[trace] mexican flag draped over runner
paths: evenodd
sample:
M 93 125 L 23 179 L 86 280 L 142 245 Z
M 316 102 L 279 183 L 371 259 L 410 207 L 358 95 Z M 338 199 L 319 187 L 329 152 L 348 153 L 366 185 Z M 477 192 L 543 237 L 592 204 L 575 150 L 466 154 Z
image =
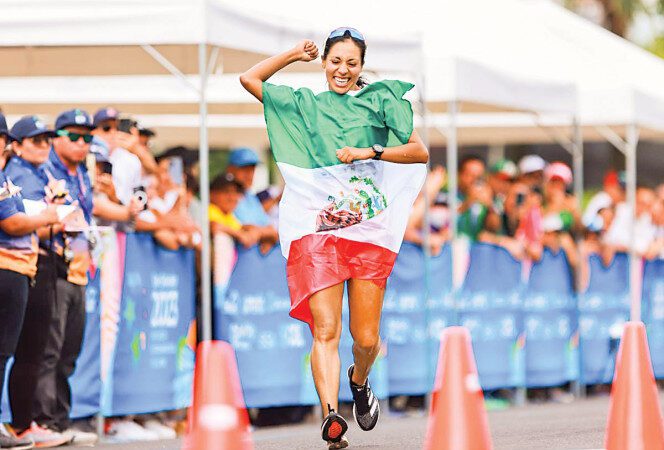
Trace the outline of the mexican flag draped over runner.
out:
M 394 79 L 369 84 L 355 95 L 341 95 L 331 91 L 316 94 L 305 88 L 295 90 L 289 87 L 263 83 L 263 99 L 266 123 L 273 153 L 285 182 L 285 190 L 280 204 L 279 229 L 282 251 L 289 264 L 289 285 L 295 305 L 291 315 L 309 322 L 308 306 L 298 313 L 297 304 L 316 291 L 349 278 L 373 279 L 388 276 L 400 247 L 412 205 L 420 190 L 426 175 L 426 166 L 422 164 L 399 164 L 378 160 L 357 161 L 352 164 L 340 163 L 335 151 L 345 146 L 368 148 L 375 144 L 393 146 L 407 143 L 413 131 L 413 113 L 410 103 L 402 97 L 414 86 Z

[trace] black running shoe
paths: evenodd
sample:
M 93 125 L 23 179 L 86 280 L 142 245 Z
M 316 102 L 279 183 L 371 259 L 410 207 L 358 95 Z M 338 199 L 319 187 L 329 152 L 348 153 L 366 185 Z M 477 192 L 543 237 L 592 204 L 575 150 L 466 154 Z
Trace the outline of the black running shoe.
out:
M 354 401 L 353 410 L 354 417 L 358 425 L 362 430 L 367 431 L 372 430 L 376 425 L 378 421 L 380 413 L 379 401 L 374 395 L 367 379 L 365 386 L 358 386 L 352 382 L 352 376 L 354 368 L 354 363 L 348 369 L 348 375 L 350 387 Z
M 324 419 L 321 427 L 322 435 L 322 439 L 330 444 L 330 448 L 346 448 L 349 443 L 345 440 L 344 435 L 348 429 L 348 425 L 344 418 L 328 406 L 329 413 Z M 332 444 L 341 444 L 345 442 L 345 446 L 332 446 Z

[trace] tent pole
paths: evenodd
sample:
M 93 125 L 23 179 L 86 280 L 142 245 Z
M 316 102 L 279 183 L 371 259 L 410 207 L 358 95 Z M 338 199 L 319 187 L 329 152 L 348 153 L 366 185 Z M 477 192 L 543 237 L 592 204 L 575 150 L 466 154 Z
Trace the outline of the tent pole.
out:
M 581 208 L 584 192 L 583 163 L 583 134 L 579 118 L 575 117 L 573 123 L 573 142 L 572 146 L 573 152 L 574 190 L 574 194 Z M 576 398 L 584 398 L 586 395 L 585 385 L 581 384 L 581 376 L 578 379 L 571 382 L 571 391 Z M 581 277 L 576 276 L 576 283 L 577 292 L 581 292 Z M 578 360 L 581 364 L 581 355 L 579 351 Z M 579 242 L 581 241 L 577 241 L 577 249 Z M 581 332 L 577 329 L 577 333 Z M 582 367 L 580 363 L 579 367 Z
M 208 209 L 209 201 L 209 154 L 207 120 L 207 99 L 206 95 L 208 68 L 207 63 L 207 47 L 205 43 L 199 43 L 198 48 L 199 76 L 200 82 L 199 111 L 200 116 L 199 131 L 200 178 L 201 214 L 202 241 L 201 264 L 202 289 L 201 310 L 201 332 L 202 340 L 212 340 L 212 308 L 211 285 L 211 260 L 210 237 Z
M 641 288 L 640 275 L 641 270 L 640 261 L 636 252 L 635 244 L 636 202 L 636 177 L 637 173 L 636 162 L 636 155 L 639 136 L 639 131 L 636 124 L 631 124 L 627 126 L 626 137 L 626 182 L 627 200 L 632 218 L 630 234 L 631 238 L 630 247 L 630 297 L 631 301 L 630 316 L 630 321 L 641 321 Z
M 456 100 L 449 103 L 449 122 L 447 136 L 447 156 L 448 188 L 450 198 L 448 200 L 450 207 L 450 235 L 453 241 L 457 236 L 458 202 L 458 182 L 457 178 L 458 164 L 457 122 L 458 108 L 458 103 Z
M 573 144 L 573 160 L 574 182 L 574 194 L 579 202 L 581 202 L 584 194 L 584 176 L 583 172 L 584 166 L 583 156 L 584 148 L 582 129 L 578 118 L 575 118 L 573 128 L 574 137 Z
M 431 166 L 431 155 L 427 164 L 427 176 L 424 183 L 422 191 L 424 206 L 422 251 L 424 255 L 424 303 L 421 308 L 427 309 L 431 292 L 430 240 L 430 200 L 427 186 L 427 182 Z M 421 138 L 426 148 L 429 149 L 430 140 L 429 137 L 429 117 L 425 94 L 426 90 L 426 79 L 423 65 L 421 62 L 420 66 L 418 83 L 419 85 L 418 90 L 420 106 L 420 115 L 422 122 L 422 128 Z M 431 394 L 429 391 L 425 396 L 425 406 L 429 409 L 431 402 Z M 429 314 L 425 314 L 426 330 L 429 330 Z M 421 61 L 424 61 L 424 56 L 420 55 Z M 429 347 L 429 352 L 436 350 Z M 427 373 L 431 372 L 429 366 Z
M 457 310 L 455 287 L 455 270 L 457 258 L 455 241 L 457 237 L 458 209 L 458 153 L 457 130 L 457 123 L 459 104 L 457 100 L 453 100 L 448 104 L 449 114 L 449 119 L 448 130 L 446 134 L 447 140 L 447 152 L 446 159 L 447 164 L 448 186 L 449 222 L 452 268 L 452 281 L 451 298 L 455 315 Z

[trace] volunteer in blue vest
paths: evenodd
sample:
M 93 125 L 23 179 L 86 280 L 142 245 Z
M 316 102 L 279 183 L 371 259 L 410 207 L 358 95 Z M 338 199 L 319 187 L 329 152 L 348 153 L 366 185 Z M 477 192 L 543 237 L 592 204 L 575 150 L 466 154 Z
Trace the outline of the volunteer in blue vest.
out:
M 58 192 L 65 192 L 64 203 L 75 207 L 74 211 L 62 220 L 66 226 L 53 237 L 53 246 L 58 256 L 58 265 L 62 270 L 57 271 L 56 290 L 57 302 L 49 326 L 49 337 L 41 366 L 33 407 L 34 420 L 39 424 L 72 437 L 72 443 L 76 445 L 91 445 L 98 439 L 95 434 L 73 428 L 69 415 L 71 407 L 71 388 L 68 379 L 74 371 L 76 361 L 80 353 L 84 334 L 86 314 L 85 303 L 85 288 L 88 282 L 88 272 L 91 260 L 90 251 L 95 244 L 93 229 L 93 214 L 108 220 L 132 220 L 136 212 L 125 206 L 121 215 L 117 213 L 117 208 L 108 211 L 105 205 L 94 204 L 92 184 L 85 164 L 93 137 L 91 132 L 94 127 L 89 115 L 79 108 L 60 113 L 55 122 L 56 133 L 45 171 Z
M 8 358 L 15 352 L 14 373 L 28 360 L 41 357 L 39 349 L 25 348 L 31 345 L 39 347 L 39 341 L 45 341 L 47 331 L 43 325 L 48 321 L 49 308 L 42 308 L 44 302 L 37 287 L 49 274 L 49 270 L 43 271 L 48 256 L 38 248 L 37 230 L 42 232 L 58 222 L 55 206 L 44 203 L 42 173 L 39 168 L 47 158 L 53 133 L 36 116 L 27 116 L 18 121 L 12 129 L 11 134 L 7 132 L 4 116 L 0 120 L 0 150 L 4 150 L 8 138 L 13 139 L 14 155 L 0 174 L 0 287 L 0 380 L 4 379 L 5 366 Z M 34 427 L 29 422 L 21 430 L 18 438 L 4 427 L 0 426 L 0 448 L 30 448 L 33 442 L 41 447 L 60 446 L 69 440 L 64 436 Z M 30 410 L 30 401 L 21 404 L 19 410 Z M 26 201 L 36 200 L 26 215 Z M 41 321 L 31 321 L 34 315 L 41 316 Z M 17 418 L 16 409 L 12 408 L 12 415 Z M 23 347 L 16 348 L 22 339 Z M 22 334 L 22 328 L 30 331 Z M 34 194 L 41 190 L 41 195 Z

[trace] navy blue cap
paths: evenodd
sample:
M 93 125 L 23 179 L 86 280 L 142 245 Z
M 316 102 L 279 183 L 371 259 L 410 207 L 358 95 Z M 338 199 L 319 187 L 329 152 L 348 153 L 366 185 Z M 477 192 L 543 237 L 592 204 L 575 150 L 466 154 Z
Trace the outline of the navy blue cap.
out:
M 93 122 L 94 127 L 98 127 L 102 122 L 109 120 L 115 120 L 119 119 L 120 114 L 118 110 L 112 107 L 107 107 L 98 110 L 94 115 Z
M 258 157 L 256 153 L 252 150 L 248 148 L 244 147 L 242 148 L 238 148 L 234 150 L 230 153 L 229 161 L 229 165 L 238 167 L 255 166 L 260 162 Z
M 49 129 L 43 121 L 36 116 L 31 115 L 29 116 L 25 116 L 20 119 L 13 126 L 10 131 L 11 137 L 15 140 L 20 141 L 26 138 L 33 137 L 39 135 L 47 135 L 53 137 L 57 136 L 53 130 Z
M 86 111 L 79 109 L 72 109 L 61 113 L 57 118 L 55 122 L 55 129 L 58 130 L 64 129 L 65 127 L 72 126 L 77 126 L 86 128 L 93 129 L 94 127 L 91 120 L 89 115 Z
M 7 136 L 8 140 L 10 141 L 12 140 L 12 136 L 9 132 L 7 124 L 5 117 L 1 112 L 0 114 L 0 135 L 4 135 Z

